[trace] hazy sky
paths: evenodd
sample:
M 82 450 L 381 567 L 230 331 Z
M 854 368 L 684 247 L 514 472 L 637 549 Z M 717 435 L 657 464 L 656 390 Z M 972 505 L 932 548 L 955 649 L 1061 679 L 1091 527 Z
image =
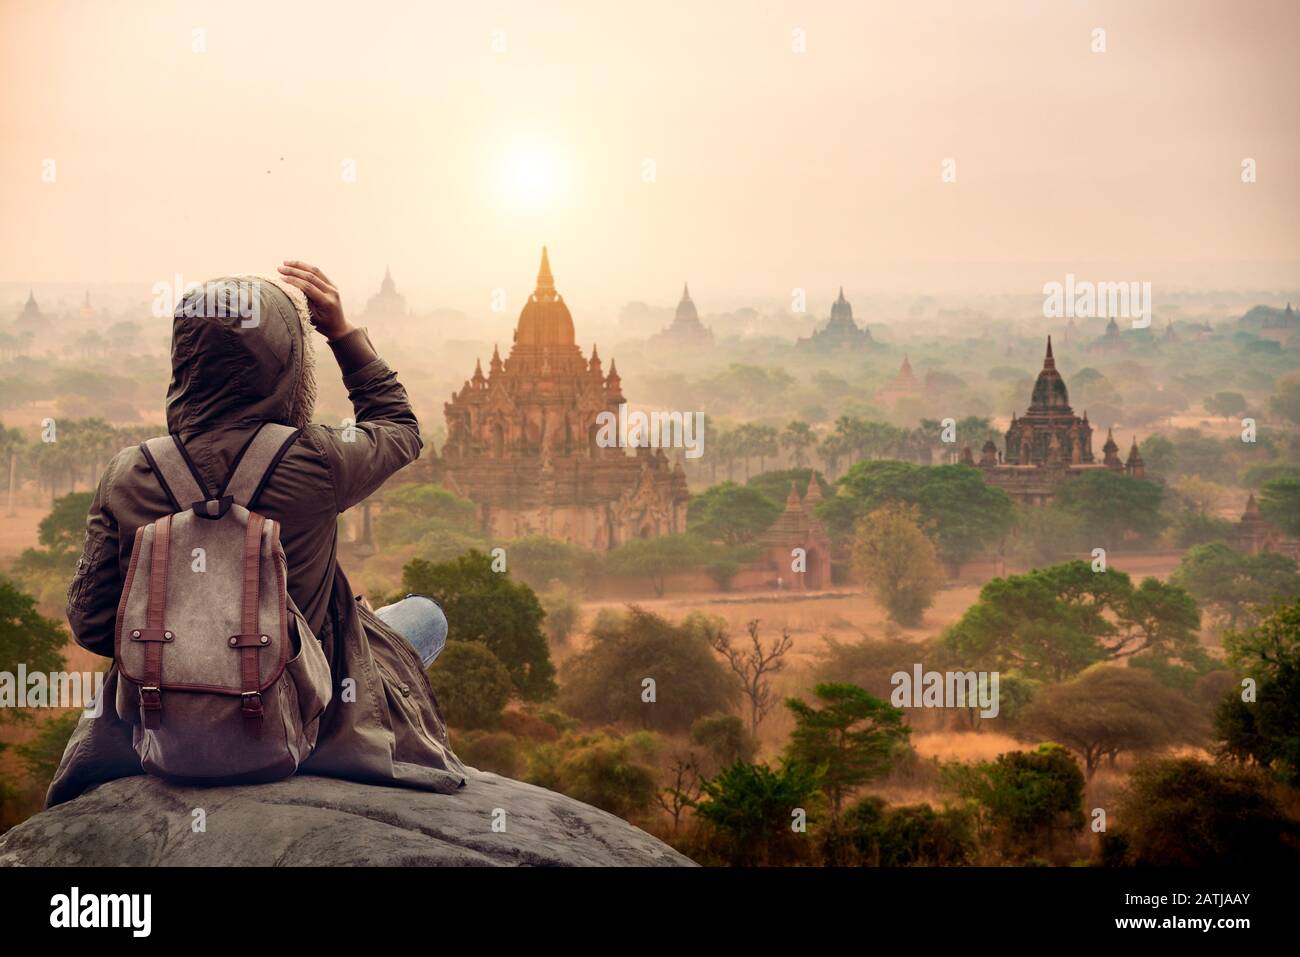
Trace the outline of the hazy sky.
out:
M 1287 0 L 1067 2 L 547 2 L 446 3 L 0 2 L 0 282 L 154 281 L 269 268 L 286 256 L 316 261 L 357 301 L 373 292 L 386 264 L 416 305 L 485 309 L 494 287 L 506 288 L 511 313 L 531 288 L 541 244 L 548 243 L 559 289 L 579 313 L 639 298 L 668 304 L 687 278 L 702 309 L 735 297 L 786 299 L 796 285 L 825 301 L 842 282 L 849 292 L 1030 291 L 1072 269 L 1084 279 L 1142 279 L 1183 286 L 1293 287 L 1300 283 L 1299 4 Z M 1256 159 L 1258 183 L 1241 183 L 1241 161 Z M 956 183 L 940 182 L 943 159 L 956 160 Z M 1095 27 L 1106 30 L 1106 53 L 1091 53 Z M 795 29 L 806 31 L 806 53 L 793 52 Z M 56 181 L 41 181 L 52 158 Z

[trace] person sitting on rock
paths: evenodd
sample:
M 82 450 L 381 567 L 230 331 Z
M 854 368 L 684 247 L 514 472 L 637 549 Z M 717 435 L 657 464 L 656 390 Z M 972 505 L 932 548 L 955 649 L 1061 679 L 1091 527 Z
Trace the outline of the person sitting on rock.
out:
M 366 331 L 347 322 L 336 287 L 319 268 L 290 259 L 274 277 L 234 276 L 213 281 L 184 295 L 173 316 L 171 380 L 166 399 L 166 421 L 200 486 L 219 493 L 243 450 L 263 423 L 279 423 L 297 429 L 257 497 L 255 511 L 278 523 L 288 569 L 287 590 L 321 644 L 331 668 L 333 699 L 321 719 L 318 743 L 300 771 L 447 792 L 464 785 L 464 767 L 449 746 L 445 727 L 425 671 L 446 641 L 447 621 L 433 600 L 415 595 L 375 612 L 354 594 L 337 560 L 339 516 L 377 491 L 387 478 L 418 458 L 422 445 L 417 419 L 397 375 L 377 354 Z M 176 511 L 138 445 L 120 451 L 107 466 L 89 510 L 84 548 L 68 591 L 68 617 L 76 642 L 93 653 L 113 656 L 118 606 L 137 529 Z M 109 671 L 98 707 L 78 723 L 47 795 L 47 807 L 67 800 L 98 782 L 143 772 L 132 743 L 132 727 L 115 712 L 116 664 Z M 333 427 L 311 423 L 316 391 L 314 333 L 324 336 L 337 362 L 354 411 L 354 419 Z

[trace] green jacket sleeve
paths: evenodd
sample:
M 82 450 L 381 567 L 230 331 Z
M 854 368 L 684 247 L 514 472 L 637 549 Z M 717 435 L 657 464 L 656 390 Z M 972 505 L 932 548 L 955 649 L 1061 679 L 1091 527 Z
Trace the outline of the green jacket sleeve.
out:
M 354 409 L 354 419 L 337 427 L 311 426 L 306 435 L 323 456 L 330 471 L 337 511 L 342 513 L 374 493 L 388 477 L 417 459 L 423 446 L 418 423 L 407 394 L 393 370 L 375 354 L 363 329 L 344 338 L 345 348 L 333 348 L 344 373 L 343 381 Z
M 122 586 L 119 562 L 119 530 L 117 521 L 108 504 L 118 458 L 115 457 L 101 478 L 87 516 L 84 546 L 67 593 L 67 616 L 74 637 L 78 644 L 96 654 L 112 658 L 114 651 L 116 609 Z

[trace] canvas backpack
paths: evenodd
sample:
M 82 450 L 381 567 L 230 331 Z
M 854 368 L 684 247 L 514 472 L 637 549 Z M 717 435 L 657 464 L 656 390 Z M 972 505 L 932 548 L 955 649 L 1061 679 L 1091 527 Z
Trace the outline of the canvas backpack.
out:
M 145 771 L 178 781 L 241 783 L 273 780 L 293 774 L 315 747 L 320 718 L 331 697 L 329 666 L 320 644 L 286 590 L 287 565 L 277 524 L 252 509 L 280 459 L 297 438 L 298 430 L 271 423 L 262 425 L 238 456 L 224 485 L 213 497 L 176 435 L 145 441 L 140 448 L 175 511 L 137 530 L 116 620 L 115 653 L 119 676 L 116 708 L 120 717 L 134 725 L 133 743 Z

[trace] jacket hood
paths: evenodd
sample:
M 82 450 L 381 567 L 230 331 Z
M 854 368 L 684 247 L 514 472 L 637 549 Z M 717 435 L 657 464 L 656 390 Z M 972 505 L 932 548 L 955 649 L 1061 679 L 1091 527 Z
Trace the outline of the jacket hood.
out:
M 173 322 L 172 375 L 166 402 L 167 431 L 183 435 L 268 421 L 303 428 L 311 421 L 316 395 L 314 346 L 308 301 L 301 291 L 276 277 L 240 275 L 212 280 L 186 294 L 176 309 Z

